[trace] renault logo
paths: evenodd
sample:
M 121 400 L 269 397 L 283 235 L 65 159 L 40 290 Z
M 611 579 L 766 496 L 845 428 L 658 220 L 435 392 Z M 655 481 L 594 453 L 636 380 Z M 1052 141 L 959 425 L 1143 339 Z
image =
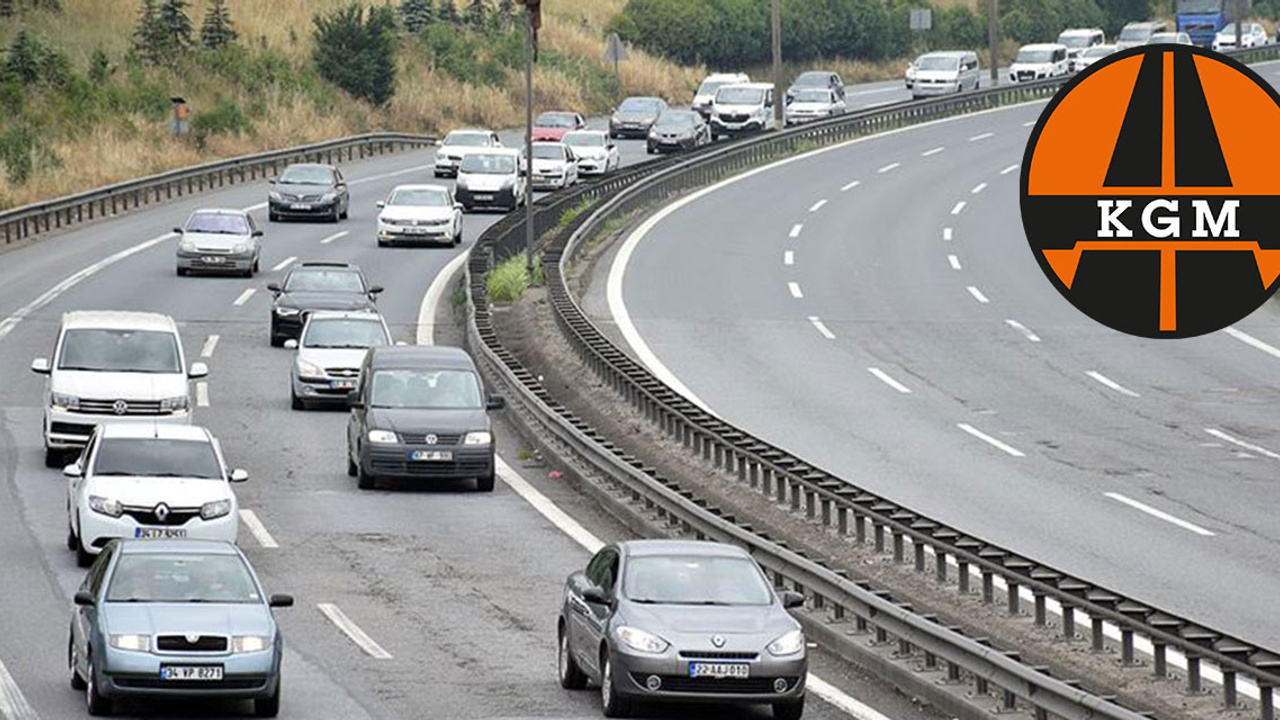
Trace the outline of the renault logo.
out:
M 160 522 L 165 522 L 170 514 L 170 508 L 163 502 L 157 505 L 154 510 L 155 515 Z
M 425 444 L 429 445 L 433 445 L 437 444 L 438 440 L 437 435 L 433 434 L 427 434 L 424 439 Z
M 123 415 L 127 413 L 128 409 L 128 403 L 124 400 L 116 400 L 113 404 L 113 412 L 117 415 Z
M 712 644 L 717 648 L 722 648 L 725 644 L 726 641 L 724 637 L 719 635 L 712 635 L 711 640 Z
M 196 633 L 188 633 L 184 635 L 184 636 L 188 644 L 194 645 L 198 642 L 201 636 Z

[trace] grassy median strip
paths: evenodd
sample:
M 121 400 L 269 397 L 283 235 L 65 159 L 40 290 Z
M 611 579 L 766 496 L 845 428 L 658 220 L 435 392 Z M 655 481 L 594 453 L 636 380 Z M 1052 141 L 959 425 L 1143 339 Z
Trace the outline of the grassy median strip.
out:
M 522 252 L 506 259 L 490 272 L 486 279 L 486 287 L 489 300 L 495 303 L 513 303 L 518 301 L 531 283 L 527 267 L 526 253 Z M 545 282 L 541 256 L 535 256 L 534 261 L 533 284 L 542 286 Z

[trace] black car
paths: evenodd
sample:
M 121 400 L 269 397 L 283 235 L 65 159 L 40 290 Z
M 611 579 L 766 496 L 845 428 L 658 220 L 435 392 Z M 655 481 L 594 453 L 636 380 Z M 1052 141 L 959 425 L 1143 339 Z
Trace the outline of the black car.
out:
M 846 96 L 845 86 L 840 76 L 832 71 L 817 70 L 801 73 L 793 82 L 786 92 L 787 102 L 790 102 L 797 91 L 803 88 L 823 88 L 833 90 L 839 99 L 843 100 Z
M 627 136 L 645 137 L 653 123 L 669 107 L 663 99 L 655 97 L 628 97 L 619 104 L 610 117 L 609 130 L 611 138 L 619 138 Z
M 384 290 L 379 286 L 370 286 L 358 267 L 345 263 L 305 262 L 293 266 L 286 275 L 282 284 L 271 283 L 267 287 L 274 296 L 270 324 L 270 341 L 272 346 L 281 347 L 288 339 L 297 339 L 310 311 L 321 310 L 353 311 L 364 310 L 375 310 L 374 302 L 377 294 Z
M 711 143 L 711 128 L 699 112 L 687 110 L 668 109 L 661 114 L 648 133 L 647 152 L 651 154 L 663 151 L 691 150 Z
M 348 217 L 350 197 L 346 183 L 340 171 L 331 165 L 317 164 L 295 164 L 287 167 L 279 177 L 269 181 L 273 188 L 269 191 L 268 218 L 273 222 L 286 218 L 319 218 L 335 222 Z
M 447 481 L 475 478 L 478 491 L 491 492 L 494 487 L 495 460 L 492 428 L 487 412 L 505 407 L 502 397 L 485 395 L 481 379 L 470 357 L 460 348 L 440 346 L 395 346 L 373 348 L 367 353 L 361 367 L 357 389 L 348 397 L 351 410 L 348 425 L 348 474 L 357 478 L 359 489 L 372 489 L 378 479 L 421 481 Z

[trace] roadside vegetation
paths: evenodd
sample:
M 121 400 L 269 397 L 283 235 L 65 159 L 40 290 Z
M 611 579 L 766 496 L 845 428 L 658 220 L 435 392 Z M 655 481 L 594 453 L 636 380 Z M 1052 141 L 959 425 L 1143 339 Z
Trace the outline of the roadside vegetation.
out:
M 497 267 L 493 268 L 486 278 L 486 288 L 489 300 L 494 303 L 507 304 L 518 302 L 530 285 L 544 285 L 545 281 L 541 255 L 535 255 L 532 283 L 527 266 L 527 254 L 523 251 L 499 263 Z

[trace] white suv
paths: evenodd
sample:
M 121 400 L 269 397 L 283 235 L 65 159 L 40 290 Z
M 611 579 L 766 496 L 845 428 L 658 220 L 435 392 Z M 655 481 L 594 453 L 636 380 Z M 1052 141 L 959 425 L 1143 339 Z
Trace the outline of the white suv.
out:
M 78 461 L 63 468 L 69 480 L 67 506 L 67 548 L 76 551 L 78 564 L 86 568 L 109 541 L 116 538 L 149 539 L 182 538 L 236 542 L 239 523 L 237 498 L 229 485 L 249 479 L 244 470 L 228 470 L 218 441 L 205 428 L 190 426 L 169 426 L 146 422 L 130 422 L 96 427 Z
M 142 420 L 174 424 L 189 424 L 191 416 L 189 379 L 204 377 L 209 372 L 204 363 L 193 363 L 189 371 L 185 369 L 185 358 L 176 323 L 168 316 L 147 312 L 79 311 L 64 314 L 52 361 L 43 357 L 32 361 L 31 370 L 48 377 L 44 424 L 45 461 L 48 467 L 59 467 L 65 451 L 82 448 L 96 425 Z
M 767 83 L 742 83 L 722 86 L 717 92 L 712 108 L 710 124 L 713 138 L 766 130 L 775 129 L 774 106 L 774 85 Z

